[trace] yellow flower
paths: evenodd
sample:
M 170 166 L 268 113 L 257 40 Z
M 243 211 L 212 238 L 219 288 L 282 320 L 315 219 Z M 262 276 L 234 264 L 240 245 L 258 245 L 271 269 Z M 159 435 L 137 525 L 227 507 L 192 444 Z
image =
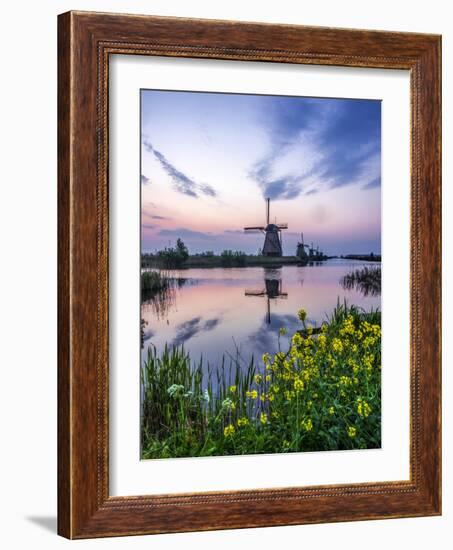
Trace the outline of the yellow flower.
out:
M 291 401 L 291 399 L 295 396 L 295 392 L 293 391 L 286 390 L 284 393 L 285 398 L 287 401 Z
M 259 384 L 262 380 L 263 379 L 262 375 L 258 374 L 254 376 L 254 379 L 257 384 Z
M 231 385 L 233 386 L 230 386 L 229 390 L 231 393 L 235 393 L 237 389 L 237 386 L 235 385 Z
M 334 338 L 332 341 L 332 347 L 335 352 L 340 353 L 343 351 L 343 346 L 342 342 L 338 338 Z
M 351 426 L 348 429 L 348 435 L 351 439 L 352 438 L 356 437 L 357 431 L 357 429 L 355 427 Z
M 282 336 L 286 335 L 287 331 L 288 330 L 284 327 L 281 327 L 279 330 L 279 335 Z
M 230 424 L 224 428 L 224 436 L 227 437 L 231 436 L 235 433 L 235 429 L 233 425 L 231 424 Z
M 332 406 L 331 406 L 328 411 L 329 413 L 329 415 L 334 415 L 335 413 L 335 408 Z
M 304 431 L 312 431 L 313 427 L 313 424 L 311 419 L 309 418 L 310 419 L 306 419 L 301 422 L 302 427 L 306 430 Z
M 305 310 L 304 309 L 300 309 L 298 312 L 298 317 L 301 322 L 304 322 L 306 318 L 307 314 Z
M 303 391 L 304 387 L 304 382 L 300 378 L 296 378 L 294 382 L 294 389 L 296 392 Z
M 238 419 L 237 423 L 239 427 L 245 426 L 249 424 L 249 419 L 247 417 L 243 417 Z
M 260 417 L 260 421 L 263 425 L 267 423 L 268 422 L 268 418 L 266 413 L 261 413 Z
M 357 411 L 360 416 L 364 417 L 368 417 L 371 411 L 371 407 L 370 406 L 366 401 L 361 398 L 357 398 Z
M 267 374 L 269 375 L 266 375 L 265 379 L 268 383 L 271 379 L 271 375 Z
M 249 398 L 256 399 L 258 395 L 258 394 L 257 390 L 253 390 L 251 391 L 246 391 L 246 397 L 251 397 Z
M 260 395 L 260 399 L 263 403 L 265 400 L 265 395 L 263 394 Z
M 318 342 L 322 348 L 323 347 L 324 347 L 326 343 L 326 339 L 327 341 L 325 334 L 320 334 L 318 337 Z
M 271 417 L 277 419 L 279 418 L 279 413 L 277 411 L 273 411 L 271 414 Z

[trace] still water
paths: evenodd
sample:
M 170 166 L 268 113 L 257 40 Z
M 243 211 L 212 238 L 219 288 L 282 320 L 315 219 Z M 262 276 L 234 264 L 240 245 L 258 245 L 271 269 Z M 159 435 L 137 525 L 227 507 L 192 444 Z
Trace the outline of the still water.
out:
M 296 315 L 300 308 L 306 309 L 308 322 L 318 326 L 333 311 L 338 299 L 367 309 L 380 307 L 380 296 L 366 295 L 358 289 L 345 289 L 340 282 L 342 277 L 354 269 L 361 268 L 371 263 L 351 260 L 333 259 L 316 265 L 308 266 L 283 266 L 279 268 L 265 268 L 261 267 L 193 269 L 165 272 L 175 280 L 174 288 L 157 296 L 144 296 L 141 308 L 141 317 L 145 320 L 142 359 L 146 356 L 148 346 L 152 344 L 160 351 L 166 343 L 170 346 L 184 345 L 192 360 L 198 362 L 202 356 L 204 364 L 218 365 L 222 359 L 235 358 L 247 364 L 252 356 L 259 360 L 264 352 L 273 353 L 278 352 L 279 329 L 284 326 L 289 334 L 280 338 L 281 349 L 287 348 L 291 334 L 302 326 Z

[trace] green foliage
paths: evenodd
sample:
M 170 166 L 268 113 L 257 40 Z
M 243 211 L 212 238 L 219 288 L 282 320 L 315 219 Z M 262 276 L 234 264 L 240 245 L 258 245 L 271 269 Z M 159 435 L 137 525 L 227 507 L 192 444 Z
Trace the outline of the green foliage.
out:
M 215 371 L 202 363 L 192 366 L 189 355 L 182 348 L 166 349 L 160 355 L 151 347 L 142 369 L 142 458 L 153 458 L 350 449 L 379 448 L 381 439 L 381 400 L 380 393 L 381 339 L 379 311 L 365 312 L 356 307 L 338 303 L 330 318 L 316 331 L 306 325 L 306 313 L 302 309 L 299 313 L 303 328 L 292 336 L 290 348 L 271 356 L 265 353 L 259 366 L 251 362 L 246 368 L 237 361 L 231 361 L 227 368 L 224 360 Z
M 246 256 L 245 252 L 239 251 L 225 250 L 220 255 L 221 259 L 221 263 L 222 267 L 241 267 L 245 266 L 246 262 Z
M 168 288 L 170 283 L 169 278 L 164 275 L 160 272 L 156 271 L 144 271 L 141 275 L 141 291 L 157 292 L 164 291 Z
M 159 251 L 156 254 L 158 264 L 163 268 L 168 269 L 177 269 L 183 267 L 185 263 L 189 257 L 189 253 L 188 249 L 182 240 L 178 238 L 176 243 L 176 247 L 169 247 Z

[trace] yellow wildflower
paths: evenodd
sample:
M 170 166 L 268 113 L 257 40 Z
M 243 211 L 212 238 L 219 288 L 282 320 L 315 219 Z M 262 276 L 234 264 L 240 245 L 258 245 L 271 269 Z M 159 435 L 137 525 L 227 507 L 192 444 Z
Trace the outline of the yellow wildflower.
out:
M 304 389 L 304 382 L 300 378 L 296 378 L 294 382 L 294 390 L 297 392 L 303 391 Z
M 257 390 L 252 390 L 250 391 L 246 391 L 246 397 L 251 397 L 249 398 L 256 399 L 258 395 L 258 394 Z
M 334 415 L 335 413 L 335 408 L 332 406 L 330 406 L 328 411 L 329 413 L 329 415 Z
M 247 417 L 243 417 L 238 419 L 237 423 L 239 427 L 245 426 L 249 424 L 249 419 Z
M 306 419 L 301 422 L 302 427 L 306 430 L 304 431 L 312 431 L 313 427 L 313 424 L 311 419 L 309 418 L 310 419 Z
M 324 347 L 326 343 L 327 338 L 326 337 L 324 334 L 320 334 L 318 337 L 318 342 L 322 348 L 323 347 Z
M 341 353 L 343 350 L 343 346 L 342 342 L 338 338 L 334 338 L 332 341 L 332 346 L 333 350 L 337 353 Z
M 307 314 L 305 310 L 304 309 L 300 309 L 298 312 L 298 317 L 301 322 L 304 322 L 306 318 Z
M 266 413 L 261 413 L 260 417 L 260 421 L 263 425 L 267 423 L 268 422 L 268 418 Z
M 361 398 L 357 398 L 357 411 L 360 416 L 364 417 L 368 417 L 371 411 L 371 407 L 370 406 L 366 401 Z
M 356 427 L 350 426 L 348 429 L 348 435 L 351 439 L 352 438 L 356 437 L 357 431 Z
M 230 424 L 224 428 L 224 436 L 227 437 L 231 436 L 235 433 L 235 429 L 233 425 L 231 424 Z
M 230 386 L 229 390 L 231 393 L 235 393 L 237 389 L 237 386 L 235 385 L 231 385 L 233 386 Z
M 291 401 L 291 399 L 295 396 L 295 392 L 293 391 L 286 390 L 284 393 L 285 398 L 287 401 Z

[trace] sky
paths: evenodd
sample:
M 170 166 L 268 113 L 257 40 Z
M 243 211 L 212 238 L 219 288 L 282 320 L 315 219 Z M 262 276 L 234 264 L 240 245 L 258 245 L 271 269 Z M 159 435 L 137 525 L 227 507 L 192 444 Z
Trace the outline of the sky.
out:
M 265 224 L 265 198 L 270 197 L 270 222 L 289 223 L 282 237 L 284 255 L 294 255 L 302 231 L 306 243 L 312 243 L 329 255 L 381 253 L 381 102 L 374 100 L 319 98 L 147 90 L 141 90 L 141 148 L 142 252 L 150 252 L 174 245 L 179 236 L 193 253 L 211 251 L 218 253 L 228 248 L 256 254 L 265 241 L 262 233 L 244 233 L 244 226 L 260 226 Z

